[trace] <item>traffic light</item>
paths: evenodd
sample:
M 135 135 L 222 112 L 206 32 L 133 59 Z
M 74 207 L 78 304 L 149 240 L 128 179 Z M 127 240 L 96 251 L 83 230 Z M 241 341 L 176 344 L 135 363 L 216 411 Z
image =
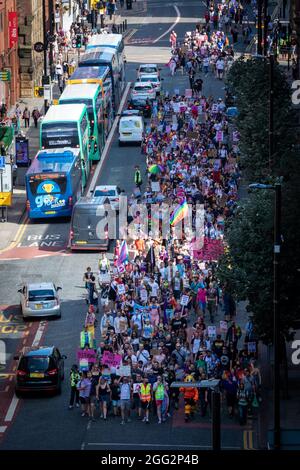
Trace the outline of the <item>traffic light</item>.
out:
M 76 37 L 76 48 L 81 48 L 82 44 L 82 38 L 81 34 L 77 34 Z

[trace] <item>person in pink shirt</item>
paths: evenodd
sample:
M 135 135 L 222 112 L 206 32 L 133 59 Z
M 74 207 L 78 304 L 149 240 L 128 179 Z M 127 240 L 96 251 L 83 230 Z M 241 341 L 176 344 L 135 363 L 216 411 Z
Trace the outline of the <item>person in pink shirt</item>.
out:
M 197 304 L 203 315 L 203 316 L 205 315 L 206 303 L 207 290 L 203 287 L 201 287 L 198 289 L 196 301 L 197 299 Z

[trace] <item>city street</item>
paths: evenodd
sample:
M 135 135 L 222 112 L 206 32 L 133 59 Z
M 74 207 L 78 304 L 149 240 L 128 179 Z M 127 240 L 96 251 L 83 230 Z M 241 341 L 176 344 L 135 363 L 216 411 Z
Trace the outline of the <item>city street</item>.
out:
M 179 407 L 165 423 L 158 425 L 156 419 L 150 417 L 150 426 L 137 420 L 134 411 L 130 423 L 120 427 L 120 418 L 109 416 L 107 422 L 97 418 L 94 423 L 81 416 L 79 409 L 68 410 L 70 393 L 69 374 L 71 367 L 76 361 L 76 354 L 80 340 L 79 335 L 82 328 L 87 310 L 83 276 L 87 266 L 91 266 L 93 273 L 98 271 L 99 252 L 71 252 L 68 248 L 70 225 L 69 219 L 31 222 L 24 217 L 13 245 L 0 253 L 0 339 L 4 341 L 6 349 L 6 365 L 0 364 L 0 450 L 195 450 L 210 449 L 212 445 L 212 420 L 209 414 L 203 418 L 198 414 L 191 423 L 185 422 L 184 403 L 181 397 Z M 173 78 L 167 65 L 170 59 L 170 32 L 175 28 L 178 42 L 182 42 L 187 31 L 194 30 L 197 23 L 204 22 L 206 2 L 195 0 L 172 2 L 161 0 L 147 0 L 146 9 L 128 18 L 128 27 L 132 31 L 125 40 L 126 70 L 127 83 L 134 83 L 139 63 L 157 63 L 161 69 L 164 90 L 172 95 L 177 88 L 182 95 L 190 88 L 188 75 L 178 70 Z M 61 396 L 31 396 L 24 398 L 17 398 L 14 393 L 15 355 L 23 346 L 56 345 L 62 354 L 66 354 L 64 379 Z M 95 184 L 118 185 L 129 197 L 134 188 L 134 167 L 139 164 L 145 182 L 146 162 L 139 146 L 119 147 L 117 130 L 112 137 L 108 151 Z M 62 288 L 62 318 L 53 320 L 24 322 L 21 315 L 18 289 L 28 281 L 33 282 L 51 281 Z M 258 431 L 257 420 L 250 418 L 246 425 L 240 425 L 238 421 L 228 418 L 226 403 L 222 402 L 221 418 L 221 448 L 229 450 L 258 449 Z M 212 72 L 205 77 L 202 72 L 203 93 L 206 97 L 211 96 L 216 100 L 224 97 L 224 81 L 217 79 Z M 242 307 L 238 307 L 238 321 L 244 331 L 247 316 Z M 98 172 L 95 164 L 86 192 L 89 196 L 94 173 Z M 96 341 L 100 341 L 100 329 L 96 328 Z M 113 243 L 107 258 L 113 259 Z M 130 95 L 130 85 L 125 92 Z M 124 97 L 123 104 L 127 104 L 127 97 Z M 241 42 L 237 50 L 244 48 Z

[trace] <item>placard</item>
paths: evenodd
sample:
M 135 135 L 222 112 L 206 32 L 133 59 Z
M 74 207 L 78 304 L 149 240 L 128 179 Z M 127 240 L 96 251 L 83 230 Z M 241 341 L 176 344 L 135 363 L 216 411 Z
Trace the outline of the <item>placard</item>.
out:
M 87 370 L 89 369 L 88 360 L 86 359 L 81 359 L 79 362 L 79 369 L 82 371 L 87 369 Z
M 190 98 L 192 98 L 192 89 L 185 89 L 185 97 Z
M 166 133 L 170 133 L 171 131 L 171 127 L 172 126 L 168 125 L 166 127 Z
M 107 273 L 99 273 L 98 279 L 100 281 L 98 282 L 103 284 L 106 283 L 110 283 L 111 279 L 111 276 L 109 272 L 105 272 Z
M 216 138 L 217 142 L 222 142 L 223 140 L 223 131 L 219 130 L 218 130 L 216 134 Z
M 208 326 L 207 329 L 207 333 L 209 337 L 216 337 L 216 326 L 212 325 L 210 326 Z
M 160 190 L 160 183 L 155 181 L 151 182 L 151 190 L 154 192 L 159 192 Z
M 146 289 L 144 288 L 140 290 L 140 297 L 142 302 L 147 302 L 148 298 L 148 293 Z
M 123 284 L 118 284 L 117 287 L 119 296 L 120 295 L 126 294 L 125 293 L 125 285 Z
M 180 90 L 176 88 L 175 90 L 174 88 L 174 94 L 178 96 L 180 94 Z
M 220 321 L 220 331 L 223 332 L 227 332 L 228 329 L 228 325 L 226 321 Z
M 121 364 L 122 358 L 122 356 L 118 354 L 115 354 L 109 351 L 104 351 L 104 352 L 101 358 L 101 363 L 106 365 L 109 367 L 117 367 Z
M 180 303 L 183 306 L 187 306 L 189 302 L 189 300 L 190 300 L 188 295 L 182 295 Z
M 248 353 L 255 353 L 256 351 L 256 342 L 248 342 L 247 345 Z
M 77 352 L 77 359 L 80 363 L 81 360 L 86 360 L 90 363 L 95 363 L 96 361 L 96 353 L 94 350 L 90 349 L 86 349 L 82 350 L 80 348 Z
M 130 377 L 131 375 L 131 367 L 130 365 L 124 366 L 125 365 L 120 365 L 116 370 L 117 375 L 126 377 Z

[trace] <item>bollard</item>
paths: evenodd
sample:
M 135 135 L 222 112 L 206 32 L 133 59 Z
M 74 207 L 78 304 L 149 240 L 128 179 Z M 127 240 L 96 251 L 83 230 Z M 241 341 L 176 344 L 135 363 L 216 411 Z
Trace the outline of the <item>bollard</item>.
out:
M 125 30 L 127 30 L 127 19 L 124 20 L 125 25 L 123 26 L 125 26 Z

